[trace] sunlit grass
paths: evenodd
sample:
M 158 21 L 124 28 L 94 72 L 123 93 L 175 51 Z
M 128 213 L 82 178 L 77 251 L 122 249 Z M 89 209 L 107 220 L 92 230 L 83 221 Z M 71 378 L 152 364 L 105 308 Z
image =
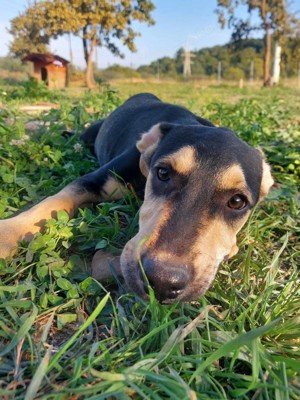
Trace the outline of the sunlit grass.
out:
M 81 209 L 72 220 L 63 212 L 59 213 L 58 221 L 49 220 L 45 232 L 39 235 L 29 244 L 23 243 L 17 256 L 11 261 L 0 260 L 0 399 L 17 399 L 132 399 L 296 399 L 300 398 L 300 357 L 299 200 L 298 196 L 299 172 L 300 120 L 292 98 L 298 92 L 277 88 L 275 92 L 222 87 L 202 89 L 185 85 L 152 87 L 134 86 L 121 89 L 120 95 L 123 100 L 130 91 L 153 91 L 165 99 L 188 106 L 219 125 L 229 126 L 248 142 L 263 149 L 272 165 L 276 184 L 268 199 L 254 211 L 239 237 L 240 252 L 229 262 L 222 265 L 212 286 L 204 297 L 191 304 L 160 305 L 152 296 L 148 303 L 125 291 L 122 280 L 112 279 L 104 286 L 90 277 L 89 265 L 95 246 L 117 252 L 136 231 L 139 202 L 132 193 L 118 203 L 102 203 L 90 209 Z M 88 149 L 75 153 L 78 136 L 66 137 L 60 134 L 67 127 L 79 133 L 86 123 L 109 114 L 120 102 L 114 93 L 101 90 L 70 99 L 65 92 L 52 99 L 62 104 L 62 108 L 38 116 L 42 123 L 38 131 L 22 144 L 12 144 L 12 139 L 22 140 L 25 133 L 25 124 L 31 117 L 18 111 L 16 98 L 8 99 L 0 116 L 0 171 L 1 181 L 0 217 L 4 218 L 54 192 L 76 177 L 94 168 L 96 164 Z M 99 113 L 91 114 L 85 110 L 92 106 Z

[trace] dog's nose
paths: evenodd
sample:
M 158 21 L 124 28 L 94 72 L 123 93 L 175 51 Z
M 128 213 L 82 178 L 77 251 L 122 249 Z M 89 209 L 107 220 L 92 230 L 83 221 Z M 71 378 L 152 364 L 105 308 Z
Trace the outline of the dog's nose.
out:
M 156 298 L 161 302 L 174 302 L 184 291 L 190 282 L 191 280 L 191 274 L 188 268 L 179 266 L 169 265 L 168 264 L 155 261 L 149 258 L 143 258 L 142 261 L 143 267 L 148 280 L 155 293 Z

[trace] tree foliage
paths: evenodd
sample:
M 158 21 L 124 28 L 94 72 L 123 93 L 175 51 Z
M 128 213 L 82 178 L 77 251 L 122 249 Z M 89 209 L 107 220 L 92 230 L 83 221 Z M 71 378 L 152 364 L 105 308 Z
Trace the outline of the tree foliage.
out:
M 262 61 L 264 45 L 261 39 L 250 39 L 243 40 L 239 48 L 235 48 L 231 43 L 221 46 L 216 46 L 193 51 L 194 55 L 191 68 L 193 77 L 205 77 L 216 78 L 218 69 L 218 61 L 222 61 L 222 75 L 227 79 L 236 79 L 249 77 L 250 63 L 253 59 L 255 66 L 255 74 L 256 78 L 262 78 Z M 142 75 L 157 75 L 159 71 L 161 76 L 175 77 L 183 74 L 183 54 L 184 50 L 181 48 L 176 53 L 174 58 L 164 57 L 157 60 L 148 65 L 141 66 L 138 70 Z
M 230 80 L 238 80 L 241 78 L 250 79 L 250 66 L 253 61 L 254 69 L 254 79 L 263 79 L 263 65 L 265 49 L 265 43 L 263 39 L 241 39 L 238 44 L 234 43 L 229 43 L 222 46 L 215 46 L 193 51 L 194 56 L 192 67 L 192 76 L 200 78 L 206 77 L 211 78 L 216 78 L 218 69 L 218 61 L 222 61 L 222 78 Z M 160 76 L 177 77 L 182 76 L 183 72 L 183 49 L 179 49 L 173 58 L 168 57 L 164 57 L 152 62 L 151 64 L 139 67 L 137 71 L 144 77 L 151 76 L 157 76 L 159 71 Z M 281 65 L 282 76 L 287 77 L 295 77 L 298 73 L 298 68 L 300 57 L 299 38 L 294 37 L 289 39 L 286 45 Z M 272 48 L 274 41 L 272 40 Z
M 265 43 L 264 66 L 264 74 L 263 78 L 265 86 L 270 85 L 271 81 L 270 71 L 271 59 L 271 36 L 280 42 L 284 41 L 289 37 L 293 36 L 299 29 L 299 21 L 288 9 L 286 0 L 217 0 L 218 7 L 217 12 L 221 26 L 225 28 L 226 22 L 233 31 L 232 36 L 232 42 L 237 42 L 244 38 L 248 38 L 249 34 L 254 31 L 261 31 L 264 33 Z M 246 7 L 248 12 L 248 16 L 244 18 L 240 13 L 241 7 Z M 258 15 L 258 19 L 251 20 L 251 16 L 256 13 Z
M 44 46 L 49 44 L 50 39 L 69 33 L 73 34 L 82 38 L 85 59 L 87 66 L 87 85 L 92 87 L 94 83 L 92 65 L 92 56 L 96 46 L 103 46 L 107 48 L 113 53 L 119 56 L 123 56 L 120 47 L 120 43 L 131 51 L 135 51 L 135 40 L 139 33 L 132 28 L 133 21 L 145 22 L 150 25 L 154 23 L 151 13 L 154 9 L 153 3 L 149 0 L 44 0 L 35 3 L 27 8 L 25 12 L 12 20 L 10 33 L 15 37 L 10 49 L 13 53 L 19 56 L 30 52 L 37 51 Z
M 50 38 L 44 28 L 45 17 L 44 14 L 44 9 L 39 2 L 35 7 L 28 7 L 25 12 L 21 14 L 17 17 L 11 20 L 11 23 L 9 33 L 13 36 L 13 40 L 10 44 L 10 52 L 21 59 L 30 53 L 44 53 L 48 52 L 48 46 Z

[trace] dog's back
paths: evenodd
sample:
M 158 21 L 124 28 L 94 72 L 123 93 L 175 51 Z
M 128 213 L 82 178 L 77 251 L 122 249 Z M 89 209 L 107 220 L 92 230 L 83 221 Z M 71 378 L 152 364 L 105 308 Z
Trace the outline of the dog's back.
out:
M 143 93 L 135 95 L 129 99 L 121 106 L 113 112 L 110 116 L 87 129 L 81 137 L 84 142 L 90 144 L 94 143 L 94 150 L 100 165 L 104 165 L 127 149 L 140 138 L 143 133 L 146 132 L 154 125 L 161 122 L 169 122 L 181 125 L 198 125 L 213 126 L 213 124 L 206 120 L 197 116 L 185 108 L 177 105 L 174 105 L 163 102 L 151 93 Z

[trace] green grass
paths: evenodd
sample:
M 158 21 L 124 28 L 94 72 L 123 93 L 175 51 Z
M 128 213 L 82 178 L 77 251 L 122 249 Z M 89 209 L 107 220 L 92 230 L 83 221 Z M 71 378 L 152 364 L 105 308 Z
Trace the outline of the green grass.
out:
M 86 92 L 75 96 L 67 92 L 49 94 L 38 89 L 28 98 L 12 94 L 6 86 L 5 108 L 0 112 L 0 218 L 8 217 L 56 191 L 97 164 L 86 148 L 76 154 L 78 135 L 70 138 L 61 135 L 62 130 L 69 127 L 79 134 L 86 123 L 109 114 L 128 94 L 146 90 L 155 92 L 164 99 L 185 105 L 219 125 L 229 126 L 248 142 L 263 149 L 272 166 L 276 184 L 266 201 L 255 210 L 246 226 L 239 235 L 239 253 L 229 262 L 222 265 L 210 290 L 196 302 L 189 304 L 161 305 L 152 297 L 149 302 L 144 302 L 131 293 L 125 293 L 122 280 L 112 279 L 104 286 L 89 276 L 89 264 L 95 247 L 117 252 L 136 231 L 139 202 L 132 193 L 118 203 L 101 203 L 90 209 L 81 209 L 72 220 L 62 211 L 57 221 L 49 220 L 45 231 L 28 244 L 23 242 L 14 260 L 0 262 L 0 399 L 7 399 L 224 399 L 283 400 L 300 398 L 300 345 L 299 206 L 298 192 L 300 167 L 299 154 L 300 138 L 299 91 L 277 88 L 274 92 L 258 89 L 244 89 L 220 87 L 202 89 L 192 85 L 121 85 L 118 97 L 113 91 Z M 23 114 L 17 109 L 20 103 L 40 99 L 61 103 L 62 108 L 37 116 L 42 123 L 38 132 L 24 138 L 26 121 L 37 118 Z M 98 112 L 89 115 L 85 107 L 91 107 Z

